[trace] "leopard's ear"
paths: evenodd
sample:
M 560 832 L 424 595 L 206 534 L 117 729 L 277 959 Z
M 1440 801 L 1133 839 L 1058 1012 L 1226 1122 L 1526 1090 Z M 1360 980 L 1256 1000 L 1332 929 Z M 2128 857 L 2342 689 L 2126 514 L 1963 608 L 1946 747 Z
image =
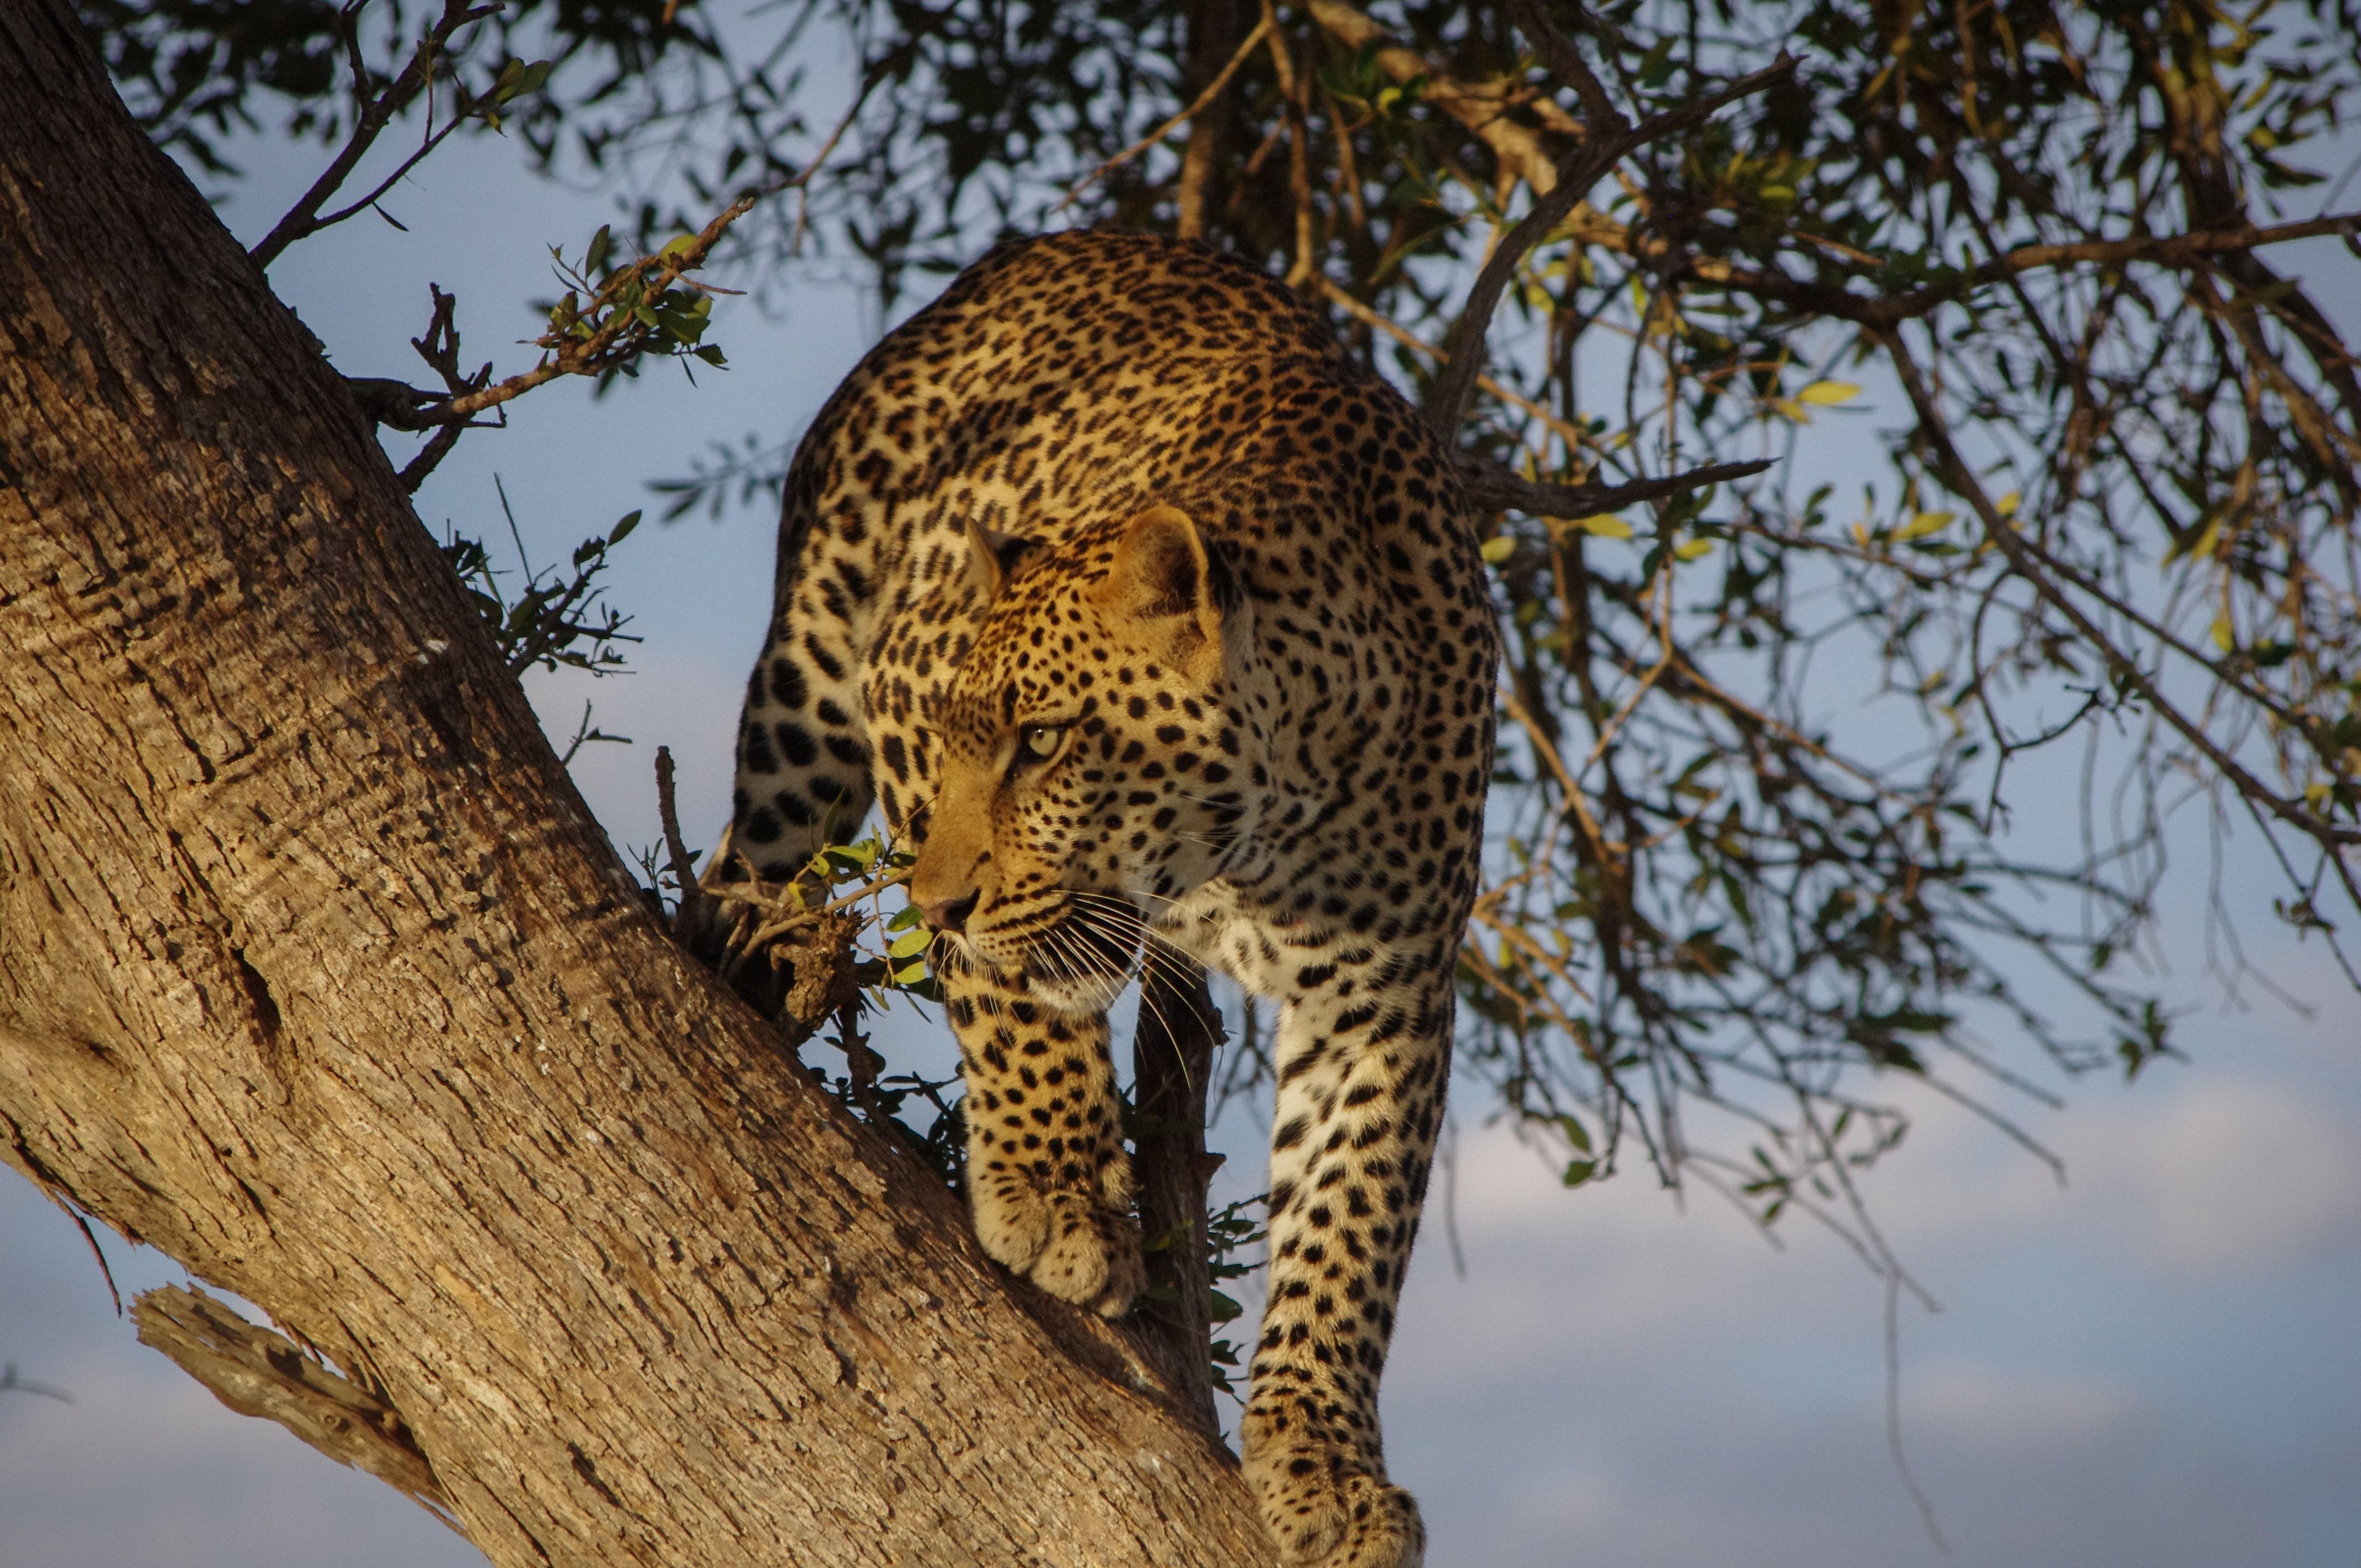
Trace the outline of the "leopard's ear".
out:
M 969 578 L 986 602 L 997 598 L 1008 580 L 1014 577 L 1032 559 L 1039 548 L 1038 541 L 1001 533 L 971 516 L 966 530 L 970 544 Z
M 1242 598 L 1235 576 L 1219 555 L 1208 550 L 1192 519 L 1179 508 L 1159 505 L 1132 518 L 1115 546 L 1106 576 L 1093 591 L 1098 605 L 1130 625 L 1144 647 L 1186 667 L 1203 651 L 1212 651 L 1217 670 L 1224 620 L 1241 608 Z

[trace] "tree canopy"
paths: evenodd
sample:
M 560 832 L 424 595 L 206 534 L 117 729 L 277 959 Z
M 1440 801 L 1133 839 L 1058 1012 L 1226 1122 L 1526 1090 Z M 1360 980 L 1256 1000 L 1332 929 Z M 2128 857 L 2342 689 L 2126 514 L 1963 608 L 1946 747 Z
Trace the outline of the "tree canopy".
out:
M 2194 810 L 2281 868 L 2275 916 L 2338 949 L 2361 906 L 2360 379 L 2350 322 L 2281 245 L 2350 280 L 2361 236 L 2336 138 L 2361 81 L 2352 2 L 1873 5 L 1860 0 L 1627 0 L 1603 5 L 993 0 L 812 0 L 740 13 L 678 0 L 80 0 L 126 99 L 149 134 L 215 181 L 235 180 L 233 134 L 270 127 L 321 145 L 324 179 L 257 251 L 266 260 L 324 222 L 368 218 L 367 156 L 498 123 L 541 168 L 607 181 L 620 221 L 579 244 L 536 366 L 467 370 L 445 313 L 421 341 L 440 387 L 360 389 L 385 423 L 422 433 L 412 486 L 473 416 L 557 373 L 626 374 L 647 354 L 720 356 L 728 327 L 705 284 L 777 291 L 811 268 L 858 269 L 889 307 L 917 300 L 1001 232 L 1106 222 L 1199 236 L 1252 258 L 1327 303 L 1347 336 L 1462 442 L 1510 637 L 1491 882 L 1464 949 L 1462 1058 L 1504 1109 L 1560 1143 L 1570 1184 L 1636 1156 L 1727 1190 L 1767 1220 L 1796 1202 L 1846 1223 L 1851 1170 L 1900 1137 L 1880 1076 L 1919 1077 L 2002 1119 L 2037 1062 L 2134 1072 L 2172 1048 L 2169 1015 L 2129 964 L 2153 927 L 2173 813 Z M 774 495 L 795 433 L 763 432 L 694 455 L 658 487 L 676 517 Z M 1839 468 L 1797 435 L 1837 420 L 1857 433 Z M 1251 1018 L 1227 1090 L 1267 1071 Z

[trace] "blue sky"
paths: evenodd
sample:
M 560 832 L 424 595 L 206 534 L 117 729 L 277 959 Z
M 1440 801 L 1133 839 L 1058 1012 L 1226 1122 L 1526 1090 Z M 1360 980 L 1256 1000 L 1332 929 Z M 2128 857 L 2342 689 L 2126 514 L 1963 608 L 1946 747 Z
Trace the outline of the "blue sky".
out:
M 1931 1103 L 1903 1149 L 1869 1176 L 1868 1194 L 1892 1244 L 1944 1310 L 1902 1310 L 1902 1413 L 1911 1463 L 1953 1551 L 1938 1556 L 1886 1453 L 1883 1288 L 1831 1238 L 1791 1220 L 1773 1247 L 1708 1193 L 1665 1194 L 1640 1170 L 1576 1194 L 1464 1096 L 1449 1194 L 1466 1271 L 1432 1223 L 1413 1274 L 1386 1397 L 1393 1470 L 1424 1501 L 1436 1566 L 1908 1564 L 2323 1568 L 2361 1562 L 2361 1008 L 2316 950 L 2292 945 L 2268 915 L 2271 886 L 2251 842 L 2232 841 L 2224 886 L 2257 963 L 2314 1011 L 2309 1018 L 2256 992 L 2237 1009 L 2203 973 L 2195 914 L 2204 892 L 2202 844 L 2191 835 L 2158 988 L 2181 1006 L 2189 1065 L 2160 1064 L 2138 1082 L 2055 1083 L 2070 1108 L 2032 1113 L 2034 1129 L 2068 1160 L 2069 1186 L 1982 1124 Z M 13 1173 L 0 1173 L 0 1359 L 75 1399 L 0 1393 L 0 1563 L 14 1568 L 441 1567 L 481 1559 L 425 1513 L 262 1423 L 235 1416 L 131 1339 L 74 1224 Z M 509 432 L 470 434 L 419 498 L 422 517 L 497 539 L 496 472 L 543 562 L 636 506 L 708 438 L 795 434 L 881 326 L 855 291 L 812 286 L 788 294 L 777 317 L 725 305 L 717 324 L 733 368 L 687 382 L 664 369 L 595 402 L 581 385 L 551 386 L 514 405 Z M 603 196 L 525 178 L 507 147 L 457 144 L 388 202 L 408 234 L 367 217 L 296 247 L 272 277 L 348 374 L 417 376 L 405 342 L 424 325 L 428 280 L 458 290 L 469 357 L 520 365 L 552 242 L 576 248 L 609 213 Z M 690 840 L 709 843 L 725 816 L 730 723 L 769 606 L 771 521 L 742 513 L 642 531 L 620 550 L 618 598 L 645 639 L 630 676 L 597 684 L 598 722 L 638 743 L 588 749 L 576 772 L 600 819 L 627 845 L 654 838 L 653 747 L 673 748 Z M 259 235 L 312 162 L 273 154 L 224 214 L 243 239 Z M 550 728 L 570 735 L 588 684 L 569 675 L 529 683 Z M 161 1258 L 102 1236 L 125 1293 L 178 1274 Z M 1257 1187 L 1257 1131 L 1243 1118 L 1224 1132 L 1240 1192 Z M 1798 461 L 1840 465 L 1840 424 L 1807 430 Z M 916 1018 L 894 1036 L 913 1056 L 948 1058 Z

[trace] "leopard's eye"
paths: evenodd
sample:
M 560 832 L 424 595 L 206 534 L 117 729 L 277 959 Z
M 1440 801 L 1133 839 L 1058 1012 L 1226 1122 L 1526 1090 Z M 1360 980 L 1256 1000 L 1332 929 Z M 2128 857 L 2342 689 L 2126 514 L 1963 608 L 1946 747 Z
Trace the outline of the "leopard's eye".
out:
M 1063 742 L 1065 732 L 1064 726 L 1027 725 L 1019 729 L 1018 749 L 1020 761 L 1043 761 L 1054 756 Z

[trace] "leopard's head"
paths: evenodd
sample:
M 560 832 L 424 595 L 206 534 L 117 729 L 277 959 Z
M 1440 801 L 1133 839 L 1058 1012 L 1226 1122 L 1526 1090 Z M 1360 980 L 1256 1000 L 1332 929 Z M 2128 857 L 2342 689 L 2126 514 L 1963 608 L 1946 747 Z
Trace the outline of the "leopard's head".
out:
M 1235 578 L 1184 511 L 1161 505 L 1078 536 L 1056 553 L 972 528 L 971 570 L 990 604 L 939 716 L 939 773 L 910 888 L 926 920 L 964 955 L 1026 976 L 1038 992 L 1079 1009 L 1104 1006 L 1124 985 L 1147 931 L 1187 894 L 1228 868 L 1261 815 L 1269 771 L 1241 696 L 1251 654 L 1250 609 Z

